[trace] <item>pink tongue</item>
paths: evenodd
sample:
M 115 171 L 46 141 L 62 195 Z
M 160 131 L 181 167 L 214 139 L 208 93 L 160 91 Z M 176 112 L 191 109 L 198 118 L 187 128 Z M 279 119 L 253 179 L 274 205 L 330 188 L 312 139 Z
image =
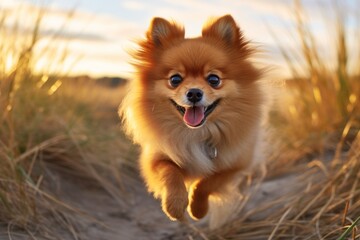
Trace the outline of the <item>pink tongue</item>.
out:
M 190 107 L 186 108 L 186 110 L 183 119 L 187 124 L 194 127 L 200 124 L 201 122 L 204 118 L 204 107 L 200 107 L 194 106 L 195 107 Z

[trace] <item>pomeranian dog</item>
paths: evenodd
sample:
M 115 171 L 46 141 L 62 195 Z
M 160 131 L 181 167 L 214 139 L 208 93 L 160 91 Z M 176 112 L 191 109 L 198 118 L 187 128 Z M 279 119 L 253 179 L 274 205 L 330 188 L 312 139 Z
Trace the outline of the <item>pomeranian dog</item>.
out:
M 119 113 L 123 120 L 126 131 L 141 148 L 140 164 L 141 172 L 149 190 L 157 198 L 161 199 L 162 209 L 171 220 L 183 220 L 187 209 L 190 216 L 197 220 L 203 218 L 209 211 L 209 196 L 226 196 L 234 193 L 230 186 L 236 186 L 238 175 L 252 164 L 261 114 L 262 93 L 259 81 L 262 73 L 250 60 L 254 50 L 244 38 L 242 32 L 229 14 L 207 23 L 202 31 L 202 36 L 195 38 L 184 38 L 184 27 L 160 18 L 154 18 L 146 34 L 146 38 L 138 43 L 140 48 L 132 53 L 134 65 L 137 71 L 137 78 L 131 81 L 130 88 L 123 101 Z

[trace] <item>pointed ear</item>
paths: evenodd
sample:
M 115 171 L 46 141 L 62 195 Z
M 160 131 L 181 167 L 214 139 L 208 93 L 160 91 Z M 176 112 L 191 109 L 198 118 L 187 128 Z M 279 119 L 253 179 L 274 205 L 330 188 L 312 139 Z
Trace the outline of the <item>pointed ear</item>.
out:
M 202 36 L 205 37 L 209 37 L 216 38 L 225 42 L 228 44 L 234 44 L 240 41 L 241 35 L 240 29 L 239 29 L 231 15 L 226 15 L 214 21 L 212 21 L 205 25 L 202 31 Z
M 148 40 L 152 42 L 155 46 L 159 47 L 160 46 L 164 46 L 168 41 L 179 38 L 184 38 L 184 29 L 174 23 L 171 23 L 165 19 L 156 17 L 152 21 L 148 30 L 147 35 Z

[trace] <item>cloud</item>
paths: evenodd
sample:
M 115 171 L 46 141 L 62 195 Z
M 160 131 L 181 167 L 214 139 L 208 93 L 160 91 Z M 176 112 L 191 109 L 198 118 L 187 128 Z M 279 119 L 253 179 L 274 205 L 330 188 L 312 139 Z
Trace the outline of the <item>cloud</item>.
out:
M 1 2 L 0 7 L 6 7 L 7 18 L 6 19 L 6 27 L 8 34 L 7 40 L 10 41 L 25 42 L 33 33 L 35 21 L 40 11 L 43 15 L 39 31 L 40 37 L 35 49 L 35 58 L 37 62 L 35 67 L 37 71 L 64 72 L 68 72 L 70 68 L 72 74 L 85 74 L 97 76 L 108 75 L 128 76 L 132 70 L 126 62 L 127 55 L 125 50 L 129 44 L 129 38 L 134 37 L 138 34 L 139 26 L 135 23 L 129 21 L 125 21 L 115 17 L 78 10 L 73 12 L 70 10 L 59 9 L 56 5 L 40 7 L 31 3 L 21 2 L 15 4 L 11 0 L 7 3 Z M 67 55 L 67 60 L 62 59 L 62 55 Z M 76 64 L 69 66 L 71 62 Z M 79 62 L 75 59 L 81 59 Z M 14 26 L 16 26 L 16 33 Z
M 146 8 L 146 5 L 144 3 L 137 1 L 122 1 L 121 3 L 123 7 L 127 8 L 125 9 L 134 10 L 142 10 Z
M 262 4 L 254 4 L 249 0 L 239 2 L 234 0 L 229 0 L 227 4 L 211 4 L 204 0 L 195 1 L 185 0 L 176 2 L 168 0 L 158 0 L 154 2 L 124 1 L 120 4 L 123 9 L 131 10 L 134 15 L 139 16 L 139 22 L 122 19 L 118 17 L 81 10 L 72 11 L 59 8 L 56 4 L 42 8 L 28 3 L 24 9 L 30 9 L 34 16 L 40 10 L 45 11 L 40 31 L 42 38 L 41 42 L 37 48 L 41 54 L 45 48 L 50 53 L 39 55 L 40 63 L 54 61 L 53 55 L 60 49 L 66 49 L 69 59 L 82 58 L 72 69 L 72 73 L 85 73 L 87 68 L 87 74 L 94 75 L 109 74 L 128 75 L 133 71 L 127 62 L 128 57 L 126 51 L 131 45 L 130 41 L 143 36 L 152 17 L 159 16 L 177 21 L 186 26 L 186 36 L 191 37 L 198 36 L 205 21 L 211 16 L 219 16 L 231 13 L 240 24 L 249 39 L 255 39 L 259 42 L 263 42 L 266 29 L 256 13 L 256 9 L 265 8 Z M 31 34 L 31 21 L 25 21 L 22 25 L 22 35 Z M 23 14 L 14 5 L 13 10 L 18 16 Z M 269 37 L 264 39 L 266 44 L 273 44 Z M 49 61 L 43 60 L 49 57 Z
M 176 1 L 170 0 L 138 1 L 120 0 L 107 0 L 103 2 L 103 6 L 98 4 L 91 4 L 91 1 L 82 0 L 83 6 L 77 4 L 77 9 L 72 14 L 70 1 L 66 1 L 68 8 L 61 8 L 63 1 L 41 8 L 36 5 L 18 0 L 1 0 L 0 6 L 6 6 L 7 11 L 15 16 L 12 21 L 14 23 L 18 20 L 23 35 L 29 35 L 32 30 L 31 25 L 37 12 L 42 9 L 44 13 L 41 29 L 42 41 L 38 49 L 47 47 L 55 49 L 59 46 L 67 46 L 69 54 L 74 60 L 79 55 L 82 59 L 73 69 L 74 73 L 83 72 L 88 68 L 88 74 L 110 74 L 127 75 L 132 71 L 127 62 L 128 57 L 125 49 L 133 47 L 131 41 L 143 37 L 152 18 L 158 16 L 177 21 L 185 26 L 187 37 L 199 36 L 203 25 L 209 17 L 231 14 L 239 24 L 246 37 L 261 46 L 263 50 L 268 51 L 271 56 L 268 61 L 284 67 L 284 62 L 279 55 L 277 44 L 269 31 L 269 27 L 273 30 L 281 45 L 290 49 L 297 49 L 300 43 L 294 35 L 296 30 L 293 26 L 294 14 L 293 0 L 244 0 L 240 1 L 236 0 L 221 1 L 217 0 L 199 0 L 195 1 L 189 0 Z M 311 27 L 314 31 L 320 46 L 322 52 L 329 52 L 330 45 L 326 27 L 322 25 L 324 18 L 318 8 L 331 5 L 324 0 L 315 1 L 309 0 L 303 0 L 307 15 L 306 20 L 313 22 Z M 25 6 L 32 10 L 20 13 Z
M 22 4 L 21 3 L 19 0 L 2 0 L 0 4 L 3 8 L 9 8 L 16 7 Z

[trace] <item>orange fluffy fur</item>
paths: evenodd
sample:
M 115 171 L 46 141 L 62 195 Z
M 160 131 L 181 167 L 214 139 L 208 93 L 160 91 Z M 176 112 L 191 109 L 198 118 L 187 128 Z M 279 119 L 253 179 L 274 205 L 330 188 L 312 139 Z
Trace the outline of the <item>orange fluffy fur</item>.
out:
M 238 174 L 252 164 L 261 114 L 262 95 L 258 81 L 262 72 L 253 66 L 249 59 L 253 51 L 230 15 L 226 15 L 207 24 L 203 29 L 201 37 L 188 39 L 184 37 L 184 29 L 176 24 L 161 18 L 154 18 L 147 33 L 145 40 L 139 42 L 139 49 L 133 53 L 134 64 L 138 72 L 137 78 L 131 81 L 130 88 L 123 102 L 119 112 L 123 119 L 126 131 L 142 149 L 140 160 L 141 172 L 149 191 L 162 201 L 163 210 L 171 220 L 182 220 L 187 209 L 192 218 L 201 219 L 208 213 L 209 196 L 225 192 L 228 186 L 235 184 Z M 184 101 L 184 97 L 189 88 L 201 89 L 204 93 L 204 104 L 209 104 L 220 98 L 220 102 L 209 116 L 200 128 L 190 128 L 184 122 L 183 118 L 170 99 L 181 105 Z M 220 86 L 215 88 L 209 85 L 205 78 L 210 74 L 216 74 L 221 80 Z M 174 74 L 182 75 L 182 83 L 176 87 L 169 86 L 169 77 Z M 217 156 L 213 160 L 209 155 L 209 147 L 217 149 Z

